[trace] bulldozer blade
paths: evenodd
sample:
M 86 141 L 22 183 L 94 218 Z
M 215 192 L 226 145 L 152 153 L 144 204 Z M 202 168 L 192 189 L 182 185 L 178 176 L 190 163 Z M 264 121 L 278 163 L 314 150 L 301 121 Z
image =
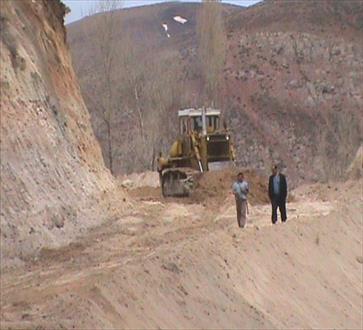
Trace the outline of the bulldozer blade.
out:
M 185 197 L 189 196 L 192 192 L 195 186 L 196 181 L 201 173 L 198 171 L 187 169 L 184 170 L 180 168 L 178 169 L 168 169 L 162 174 L 161 183 L 162 192 L 164 197 Z

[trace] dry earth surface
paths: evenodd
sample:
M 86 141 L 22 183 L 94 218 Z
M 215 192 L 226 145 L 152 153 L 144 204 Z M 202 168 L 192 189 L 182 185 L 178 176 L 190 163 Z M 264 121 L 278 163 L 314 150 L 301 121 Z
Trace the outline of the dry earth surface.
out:
M 236 225 L 233 196 L 227 194 L 219 205 L 207 206 L 157 198 L 152 194 L 147 198 L 133 193 L 135 201 L 126 214 L 116 215 L 72 244 L 60 249 L 43 249 L 41 255 L 18 268 L 10 268 L 3 272 L 1 279 L 1 319 L 3 328 L 189 328 L 321 328 L 360 329 L 362 325 L 362 199 L 362 180 L 338 184 L 303 186 L 293 192 L 295 201 L 288 204 L 289 221 L 285 224 L 270 225 L 270 205 L 257 203 L 251 206 L 247 228 L 241 231 Z
M 186 200 L 161 198 L 155 173 L 145 173 L 115 180 L 105 168 L 73 70 L 67 48 L 63 19 L 65 8 L 58 0 L 1 1 L 1 124 L 1 264 L 0 327 L 5 329 L 122 328 L 362 328 L 362 178 L 362 148 L 348 170 L 348 176 L 356 180 L 327 185 L 318 184 L 302 186 L 293 192 L 288 208 L 289 222 L 272 226 L 266 196 L 266 177 L 256 170 L 245 170 L 251 184 L 251 201 L 248 227 L 244 230 L 237 229 L 232 196 L 229 191 L 235 173 L 225 171 L 206 174 L 200 181 L 194 196 Z

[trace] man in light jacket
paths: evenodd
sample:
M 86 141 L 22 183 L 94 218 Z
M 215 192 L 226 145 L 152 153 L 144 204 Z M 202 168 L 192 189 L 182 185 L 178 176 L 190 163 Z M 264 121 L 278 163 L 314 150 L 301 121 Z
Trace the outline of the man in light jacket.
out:
M 248 182 L 244 180 L 244 175 L 241 171 L 237 176 L 237 181 L 233 183 L 232 187 L 235 198 L 236 204 L 237 218 L 238 226 L 243 229 L 246 225 L 247 217 L 247 196 L 249 192 L 249 189 Z

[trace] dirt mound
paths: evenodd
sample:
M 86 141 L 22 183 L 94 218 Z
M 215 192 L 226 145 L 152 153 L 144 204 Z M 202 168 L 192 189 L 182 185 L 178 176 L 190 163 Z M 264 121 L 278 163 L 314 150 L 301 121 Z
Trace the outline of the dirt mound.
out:
M 146 171 L 148 172 L 138 173 L 133 173 L 129 175 L 124 176 L 120 178 L 121 184 L 124 187 L 130 189 L 134 189 L 142 187 L 151 187 L 155 188 L 160 187 L 160 183 L 159 176 L 158 172 Z
M 223 201 L 231 192 L 233 183 L 236 179 L 237 173 L 241 171 L 237 169 L 231 170 L 230 168 L 225 170 L 205 172 L 199 181 L 198 180 L 197 186 L 193 194 L 190 198 L 194 201 L 199 203 L 220 205 Z M 246 179 L 249 183 L 250 190 L 249 197 L 249 202 L 252 204 L 262 204 L 268 202 L 267 187 L 267 178 L 259 174 L 255 170 L 245 169 L 241 170 L 244 174 Z
M 227 197 L 231 194 L 233 182 L 236 180 L 236 176 L 239 171 L 238 169 L 225 169 L 223 170 L 204 172 L 196 183 L 196 187 L 194 191 L 189 197 L 179 198 L 170 197 L 164 198 L 161 193 L 161 189 L 156 183 L 159 181 L 157 172 L 142 174 L 133 174 L 125 177 L 121 184 L 128 186 L 130 196 L 140 200 L 153 200 L 169 202 L 173 202 L 187 204 L 201 204 L 210 207 L 214 209 L 219 207 Z M 241 171 L 243 171 L 246 179 L 249 183 L 250 187 L 249 202 L 252 204 L 263 204 L 268 202 L 267 188 L 268 178 L 254 170 L 246 169 Z

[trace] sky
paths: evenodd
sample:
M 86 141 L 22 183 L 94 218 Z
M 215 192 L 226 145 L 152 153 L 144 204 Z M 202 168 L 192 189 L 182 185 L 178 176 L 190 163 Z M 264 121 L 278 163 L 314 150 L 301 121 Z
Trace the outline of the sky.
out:
M 61 0 L 71 9 L 71 13 L 66 16 L 66 24 L 73 22 L 80 19 L 85 16 L 87 16 L 90 11 L 99 0 Z M 122 3 L 125 8 L 133 7 L 152 4 L 157 3 L 167 2 L 167 0 L 123 0 Z M 223 3 L 227 3 L 244 6 L 250 6 L 262 0 L 222 0 Z M 182 2 L 200 2 L 197 0 L 183 0 Z

